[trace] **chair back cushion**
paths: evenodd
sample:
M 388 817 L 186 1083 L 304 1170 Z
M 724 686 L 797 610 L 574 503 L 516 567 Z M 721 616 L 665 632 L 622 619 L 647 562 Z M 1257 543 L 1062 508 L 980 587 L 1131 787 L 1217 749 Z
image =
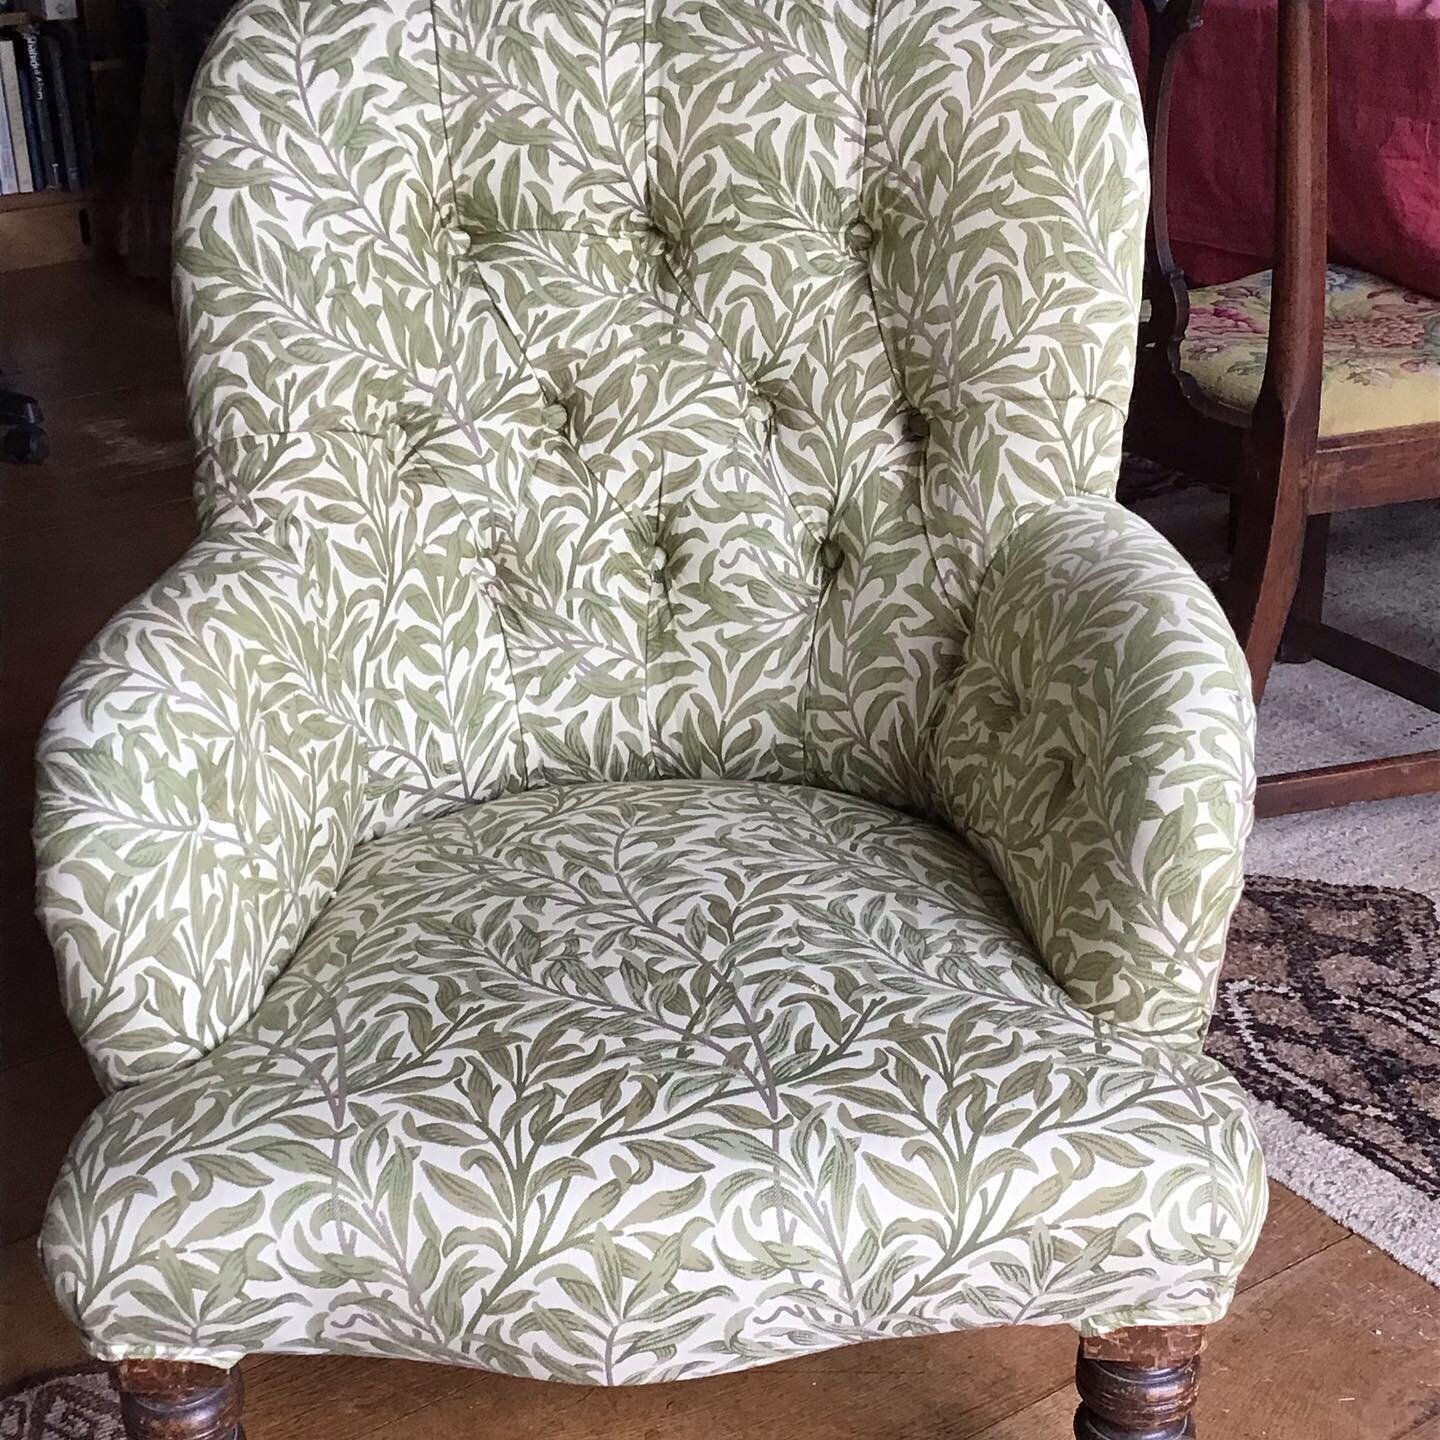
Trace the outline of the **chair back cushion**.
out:
M 186 127 L 179 280 L 205 503 L 282 534 L 304 560 L 336 705 L 358 724 L 368 744 L 369 829 L 507 789 L 582 779 L 661 776 L 810 780 L 876 798 L 918 805 L 926 794 L 920 737 L 941 687 L 962 661 L 980 573 L 1024 514 L 1065 494 L 1111 492 L 1130 377 L 1145 193 L 1143 135 L 1126 51 L 1102 0 L 784 0 L 345 0 L 242 0 L 203 66 Z

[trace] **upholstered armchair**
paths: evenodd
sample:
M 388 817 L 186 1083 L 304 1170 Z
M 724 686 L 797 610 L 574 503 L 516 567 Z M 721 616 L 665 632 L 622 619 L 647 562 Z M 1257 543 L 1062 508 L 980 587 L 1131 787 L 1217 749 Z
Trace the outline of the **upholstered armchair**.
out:
M 186 120 L 176 258 L 204 529 L 185 559 L 114 619 L 74 668 L 41 745 L 40 896 L 71 1017 L 109 1096 L 75 1138 L 41 1241 L 53 1289 L 97 1356 L 116 1362 L 133 1436 L 219 1440 L 239 1431 L 238 1360 L 259 1351 L 418 1357 L 559 1381 L 614 1384 L 696 1378 L 842 1344 L 978 1326 L 1066 1323 L 1079 1331 L 1082 1436 L 1187 1434 L 1202 1330 L 1224 1314 L 1264 1213 L 1263 1166 L 1239 1089 L 1201 1050 L 1252 807 L 1251 714 L 1244 666 L 1211 595 L 1162 540 L 1112 501 L 1131 371 L 1146 193 L 1143 131 L 1123 42 L 1101 0 L 575 0 L 242 0 L 207 56 Z

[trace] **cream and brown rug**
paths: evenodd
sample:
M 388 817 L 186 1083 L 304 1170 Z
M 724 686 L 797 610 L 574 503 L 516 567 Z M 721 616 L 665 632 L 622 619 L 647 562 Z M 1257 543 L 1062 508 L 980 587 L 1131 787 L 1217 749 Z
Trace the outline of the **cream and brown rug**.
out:
M 125 1440 L 119 1397 L 106 1368 L 87 1367 L 31 1377 L 0 1395 L 0 1440 Z
M 1433 1282 L 1440 1283 L 1440 916 L 1432 899 L 1408 890 L 1251 875 L 1232 929 L 1208 1050 L 1233 1071 L 1252 1097 L 1270 1176 Z

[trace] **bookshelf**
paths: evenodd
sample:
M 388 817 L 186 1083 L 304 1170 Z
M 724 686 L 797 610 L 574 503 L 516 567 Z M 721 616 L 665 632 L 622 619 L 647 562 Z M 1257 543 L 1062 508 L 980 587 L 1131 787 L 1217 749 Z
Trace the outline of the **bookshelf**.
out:
M 93 257 L 95 252 L 94 192 L 60 192 L 53 196 L 0 196 L 0 272 L 7 272 Z
M 95 97 L 92 113 L 95 178 L 87 188 L 51 189 L 0 196 L 0 273 L 96 256 L 104 247 L 107 177 L 115 172 L 115 156 L 100 153 L 113 147 L 113 132 L 100 124 L 109 109 L 104 92 L 117 63 L 111 52 L 114 33 L 114 0 L 83 0 L 74 33 L 80 48 L 80 64 Z M 0 11 L 0 33 L 38 24 L 35 16 L 24 11 Z

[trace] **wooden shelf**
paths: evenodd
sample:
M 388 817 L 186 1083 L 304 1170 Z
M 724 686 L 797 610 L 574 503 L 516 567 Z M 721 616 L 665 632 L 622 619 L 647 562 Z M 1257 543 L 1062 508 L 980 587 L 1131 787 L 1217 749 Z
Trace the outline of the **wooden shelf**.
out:
M 0 197 L 0 273 L 25 269 L 84 258 L 93 253 L 93 196 L 87 192 L 58 191 Z
M 66 206 L 75 207 L 87 204 L 95 198 L 90 191 L 44 190 L 40 191 L 0 196 L 0 214 L 47 209 Z M 0 30 L 36 25 L 40 23 L 37 17 L 25 11 L 13 12 L 0 12 Z
M 70 98 L 89 107 L 89 130 L 94 152 L 89 187 L 77 190 L 51 189 L 0 197 L 0 273 L 114 254 L 125 173 L 133 146 L 140 81 L 134 45 L 124 32 L 117 15 L 118 0 L 80 0 L 78 22 L 60 22 L 77 52 L 67 56 L 66 88 L 77 74 L 84 97 Z M 28 8 L 0 11 L 0 32 L 10 44 L 9 37 L 45 23 Z M 34 0 L 10 0 L 11 4 L 30 5 Z
M 0 212 L 40 209 L 69 205 L 81 205 L 91 203 L 94 198 L 93 192 L 86 190 L 75 191 L 50 189 L 49 190 L 0 196 Z

